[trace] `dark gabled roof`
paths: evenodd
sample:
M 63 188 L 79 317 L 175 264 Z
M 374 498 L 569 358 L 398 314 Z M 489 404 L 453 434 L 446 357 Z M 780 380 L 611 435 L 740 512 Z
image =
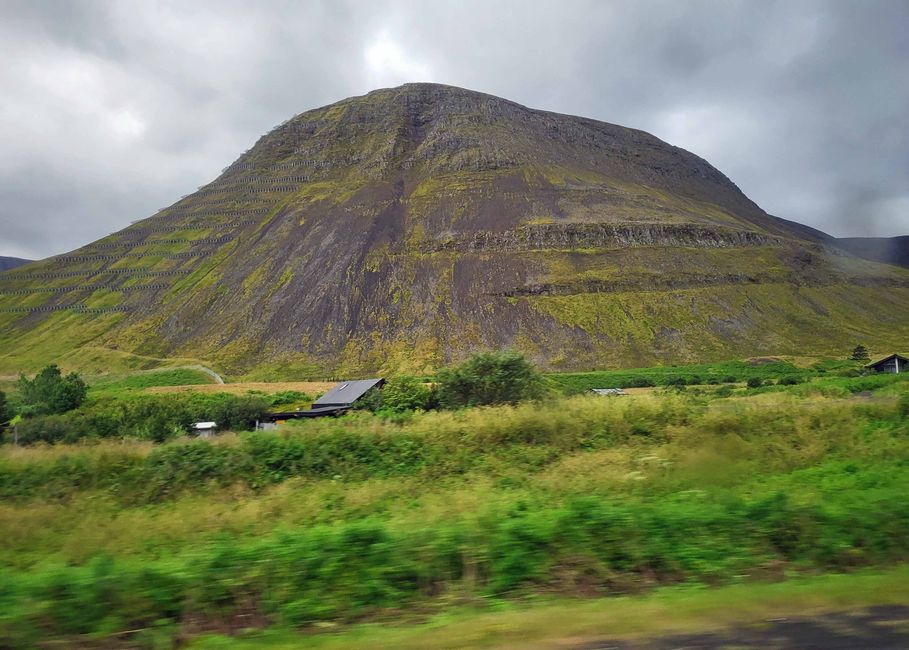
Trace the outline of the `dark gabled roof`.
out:
M 350 406 L 341 406 L 318 407 L 306 410 L 301 410 L 282 412 L 274 412 L 266 413 L 264 417 L 265 421 L 275 422 L 285 420 L 310 418 L 326 416 L 333 416 L 341 414 L 349 410 Z
M 902 362 L 909 364 L 909 358 L 899 354 L 892 354 L 879 360 L 868 364 L 864 367 L 872 368 L 878 366 L 894 359 L 894 358 L 898 359 Z
M 340 382 L 328 392 L 313 403 L 311 407 L 315 408 L 327 406 L 348 405 L 354 402 L 375 386 L 379 386 L 384 383 L 384 379 L 378 378 L 369 379 Z

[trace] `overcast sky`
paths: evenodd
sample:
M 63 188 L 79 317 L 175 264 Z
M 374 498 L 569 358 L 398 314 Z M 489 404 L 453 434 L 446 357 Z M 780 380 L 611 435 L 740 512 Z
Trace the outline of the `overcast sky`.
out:
M 264 132 L 297 113 L 374 89 L 414 81 L 435 81 L 492 93 L 532 107 L 585 116 L 643 129 L 706 158 L 770 213 L 818 227 L 834 235 L 909 235 L 909 4 L 906 0 L 750 1 L 477 1 L 252 2 L 0 0 L 0 255 L 41 257 L 75 248 L 156 211 L 213 178 Z

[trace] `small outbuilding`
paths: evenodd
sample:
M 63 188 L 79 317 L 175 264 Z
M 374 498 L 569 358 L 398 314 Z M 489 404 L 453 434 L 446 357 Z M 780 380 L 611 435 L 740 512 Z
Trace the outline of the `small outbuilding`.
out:
M 898 354 L 892 354 L 880 360 L 866 365 L 866 367 L 879 373 L 888 373 L 897 374 L 909 370 L 909 358 L 903 356 Z
M 590 391 L 598 395 L 604 396 L 617 395 L 626 395 L 625 391 L 621 388 L 594 388 Z
M 211 421 L 206 422 L 197 422 L 192 426 L 197 436 L 197 437 L 206 438 L 211 436 L 214 432 L 216 428 L 216 423 Z
M 331 407 L 351 407 L 357 401 L 362 398 L 369 392 L 375 388 L 381 387 L 384 383 L 384 379 L 378 378 L 373 379 L 369 379 L 341 382 L 336 385 L 312 404 L 312 409 Z
M 368 379 L 340 382 L 313 403 L 310 409 L 285 412 L 274 412 L 266 415 L 266 421 L 273 423 L 278 423 L 292 419 L 308 418 L 339 415 L 354 407 L 355 403 L 373 390 L 381 388 L 386 381 L 381 378 Z

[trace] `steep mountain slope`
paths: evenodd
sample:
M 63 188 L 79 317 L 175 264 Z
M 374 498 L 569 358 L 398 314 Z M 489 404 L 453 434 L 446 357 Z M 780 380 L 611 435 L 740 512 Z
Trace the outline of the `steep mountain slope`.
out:
M 71 253 L 31 264 L 3 276 L 0 287 L 0 367 L 20 367 L 68 354 L 71 363 L 145 363 L 147 359 L 177 356 L 204 360 L 232 372 L 353 373 L 389 367 L 418 373 L 482 347 L 515 346 L 552 368 L 582 368 L 767 354 L 840 352 L 858 340 L 887 347 L 904 342 L 909 331 L 909 272 L 855 258 L 833 247 L 825 234 L 766 214 L 721 173 L 699 157 L 642 132 L 592 120 L 537 111 L 485 94 L 433 84 L 412 84 L 346 100 L 296 116 L 267 134 L 211 183 L 151 217 Z
M 909 268 L 909 236 L 899 236 L 897 237 L 867 237 L 839 238 L 835 240 L 835 245 L 858 257 L 893 265 Z
M 0 256 L 0 272 L 8 270 L 21 266 L 30 262 L 31 260 L 13 257 L 8 257 Z

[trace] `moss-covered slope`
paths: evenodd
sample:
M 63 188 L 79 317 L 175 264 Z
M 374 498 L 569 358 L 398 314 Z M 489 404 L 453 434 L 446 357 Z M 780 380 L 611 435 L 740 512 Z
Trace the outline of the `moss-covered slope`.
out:
M 313 373 L 364 372 L 381 368 L 421 372 L 482 347 L 514 346 L 548 367 L 566 369 L 713 359 L 745 355 L 838 352 L 858 340 L 899 348 L 909 334 L 909 271 L 860 260 L 832 247 L 823 233 L 767 215 L 706 161 L 643 132 L 585 119 L 532 110 L 496 97 L 445 86 L 418 83 L 372 93 L 298 115 L 264 136 L 214 181 L 148 218 L 69 254 L 30 264 L 0 276 L 0 370 L 18 370 L 63 357 L 75 363 L 142 365 L 173 357 L 200 359 L 238 373 L 274 366 Z

